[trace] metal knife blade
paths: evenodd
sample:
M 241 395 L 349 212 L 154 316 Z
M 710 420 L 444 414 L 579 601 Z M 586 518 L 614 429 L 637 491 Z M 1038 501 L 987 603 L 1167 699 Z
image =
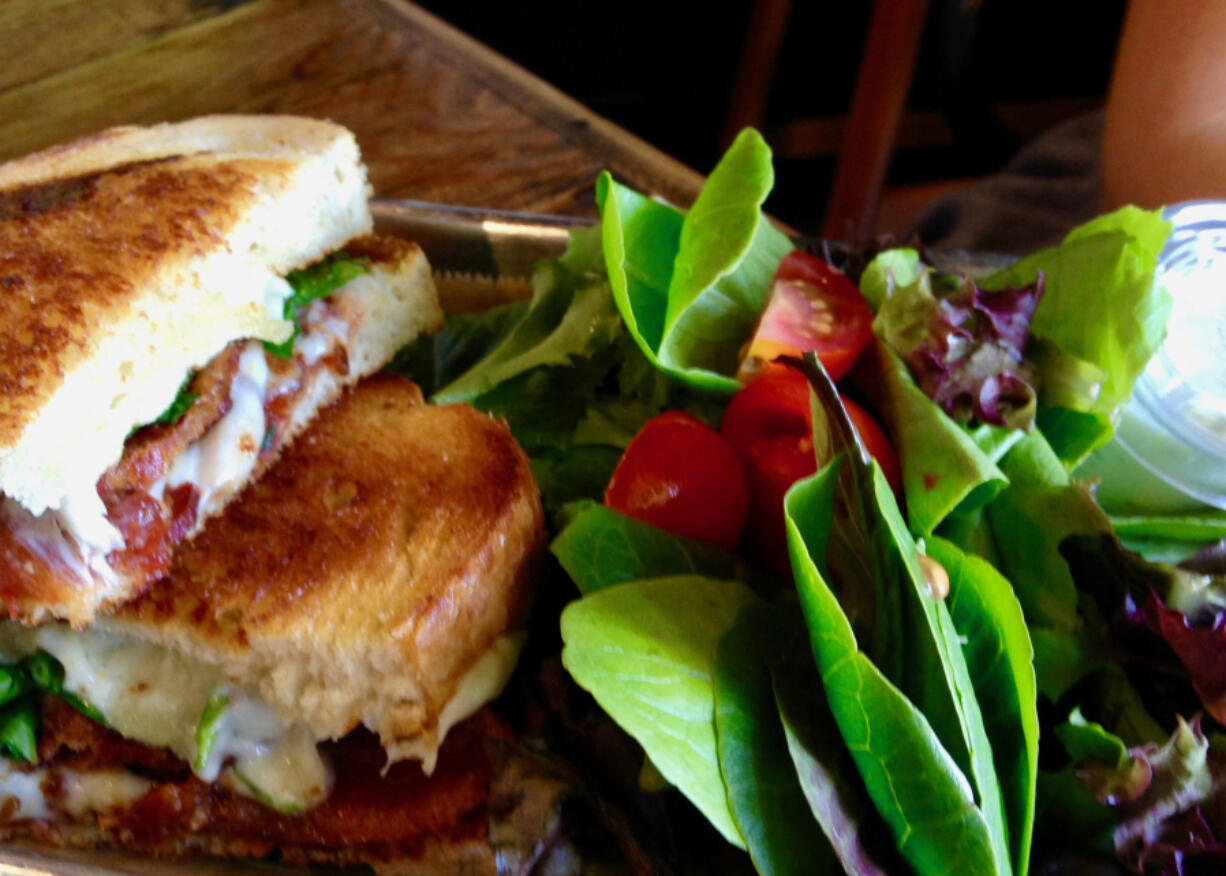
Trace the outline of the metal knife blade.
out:
M 370 205 L 377 229 L 418 242 L 432 265 L 445 308 L 452 312 L 478 309 L 530 294 L 530 278 L 537 261 L 558 258 L 565 250 L 571 230 L 592 225 L 594 219 L 458 206 L 415 200 L 374 199 Z M 980 277 L 1012 263 L 1016 257 L 997 254 L 926 250 L 925 257 L 940 270 Z M 794 234 L 790 236 L 798 247 L 839 260 L 850 250 L 844 242 Z
M 531 274 L 538 261 L 558 258 L 568 246 L 570 229 L 592 225 L 594 220 L 438 204 L 424 201 L 375 199 L 370 204 L 377 230 L 411 240 L 421 246 L 432 268 L 441 303 L 448 313 L 471 312 L 531 296 Z

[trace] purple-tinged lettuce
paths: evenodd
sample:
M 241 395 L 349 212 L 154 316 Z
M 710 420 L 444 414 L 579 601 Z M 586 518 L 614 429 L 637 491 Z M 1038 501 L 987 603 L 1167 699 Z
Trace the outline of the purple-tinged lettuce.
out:
M 1226 723 L 1226 596 L 1223 592 L 1226 576 L 1205 574 L 1188 569 L 1147 562 L 1142 556 L 1125 550 L 1115 537 L 1083 538 L 1075 535 L 1061 542 L 1060 550 L 1070 568 L 1079 590 L 1094 599 L 1103 617 L 1115 617 L 1123 622 L 1115 636 L 1124 656 L 1152 660 L 1157 654 L 1148 640 L 1151 634 L 1161 639 L 1178 661 L 1205 710 L 1220 723 Z
M 1206 710 L 1220 723 L 1226 723 L 1226 610 L 1210 611 L 1200 610 L 1187 613 L 1167 605 L 1152 589 L 1146 599 L 1139 604 L 1129 597 L 1126 604 L 1126 613 L 1129 619 L 1141 622 L 1165 640 L 1187 672 L 1190 681 Z
M 1188 723 L 1181 718 L 1169 740 L 1161 745 L 1152 742 L 1126 749 L 1121 741 L 1098 725 L 1084 720 L 1076 710 L 1056 731 L 1075 763 L 1074 774 L 1099 802 L 1117 812 L 1119 818 L 1111 835 L 1118 860 L 1135 873 L 1183 876 L 1203 872 L 1219 872 L 1226 863 L 1226 846 L 1221 843 L 1211 821 L 1226 783 L 1226 754 L 1216 750 L 1202 730 L 1199 717 Z
M 1028 286 L 985 292 L 971 278 L 953 279 L 954 286 L 924 269 L 905 284 L 893 283 L 881 301 L 874 328 L 906 360 L 923 392 L 954 419 L 964 422 L 973 419 L 993 425 L 1030 430 L 1037 410 L 1034 374 L 1022 357 L 1030 332 L 1030 323 L 1044 290 L 1042 274 Z M 934 285 L 947 287 L 934 292 Z

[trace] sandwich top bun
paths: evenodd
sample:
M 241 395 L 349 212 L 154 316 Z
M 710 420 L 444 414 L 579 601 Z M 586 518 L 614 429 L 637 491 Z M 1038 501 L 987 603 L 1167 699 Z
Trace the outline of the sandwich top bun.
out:
M 328 122 L 286 117 L 217 116 L 143 128 L 119 128 L 0 165 L 0 492 L 37 515 L 49 508 L 71 512 L 98 500 L 94 487 L 101 474 L 119 459 L 128 432 L 158 416 L 174 398 L 186 372 L 203 365 L 233 339 L 247 337 L 284 341 L 293 329 L 282 317 L 286 272 L 316 260 L 371 228 L 366 177 L 352 134 Z
M 286 718 L 306 721 L 317 736 L 338 738 L 361 723 L 378 734 L 391 759 L 418 757 L 430 769 L 446 726 L 498 692 L 516 656 L 513 635 L 522 628 L 528 607 L 533 559 L 544 540 L 543 512 L 526 457 L 504 424 L 463 405 L 429 406 L 412 383 L 386 374 L 365 380 L 317 418 L 269 471 L 177 553 L 172 574 L 135 601 L 96 621 L 95 628 L 168 647 L 220 668 L 233 680 L 254 690 Z M 478 663 L 495 661 L 481 698 L 466 697 L 461 689 Z

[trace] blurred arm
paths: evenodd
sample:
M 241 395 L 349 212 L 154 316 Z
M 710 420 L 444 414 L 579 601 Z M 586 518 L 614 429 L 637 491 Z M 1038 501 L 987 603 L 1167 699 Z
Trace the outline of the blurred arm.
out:
M 1226 199 L 1226 4 L 1220 0 L 1132 0 L 1125 20 L 1107 104 L 1102 149 L 1104 208 L 1131 202 L 1148 207 L 1205 197 Z

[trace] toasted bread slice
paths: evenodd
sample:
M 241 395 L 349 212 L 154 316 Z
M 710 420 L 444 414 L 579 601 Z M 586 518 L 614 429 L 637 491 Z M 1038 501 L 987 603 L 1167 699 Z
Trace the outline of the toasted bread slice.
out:
M 391 759 L 418 757 L 430 768 L 447 725 L 476 708 L 476 700 L 448 708 L 471 670 L 491 654 L 502 658 L 484 692 L 487 698 L 504 682 L 515 652 L 497 654 L 508 635 L 522 627 L 528 607 L 533 560 L 544 540 L 543 512 L 527 459 L 505 425 L 467 406 L 426 406 L 417 387 L 399 377 L 381 374 L 358 385 L 312 423 L 269 471 L 177 553 L 171 575 L 138 599 L 95 623 L 94 628 L 171 648 L 222 670 L 236 683 L 253 690 L 286 718 L 306 722 L 318 738 L 339 738 L 361 723 L 378 734 Z
M 286 272 L 318 259 L 371 228 L 366 177 L 353 136 L 342 127 L 306 118 L 217 116 L 171 125 L 119 128 L 0 166 L 0 491 L 37 516 L 50 507 L 72 516 L 98 510 L 94 487 L 101 474 L 118 460 L 131 429 L 152 420 L 169 404 L 188 370 L 203 366 L 231 340 L 248 337 L 282 340 L 293 330 L 281 314 Z
M 316 344 L 317 361 L 307 364 L 299 354 L 286 363 L 267 353 L 254 341 L 233 345 L 229 357 L 220 357 L 220 373 L 178 424 L 145 430 L 131 440 L 120 465 L 109 470 L 99 490 L 116 521 L 125 508 L 145 530 L 128 538 L 128 546 L 106 558 L 101 568 L 85 566 L 55 527 L 46 527 L 13 502 L 0 502 L 0 604 L 8 615 L 33 624 L 57 617 L 79 626 L 92 620 L 97 612 L 135 596 L 167 570 L 174 545 L 194 535 L 249 480 L 259 477 L 319 410 L 335 399 L 343 388 L 378 369 L 407 341 L 442 324 L 442 317 L 427 262 L 418 246 L 394 239 L 366 237 L 350 242 L 347 252 L 368 259 L 369 272 L 354 279 L 316 307 L 324 318 L 316 329 L 308 325 L 300 340 L 323 341 L 331 348 Z M 232 435 L 229 447 L 209 436 L 224 431 L 222 415 L 235 406 L 233 380 L 241 350 L 249 348 L 272 372 L 265 388 L 265 417 L 252 425 L 259 434 Z M 176 457 L 191 455 L 193 446 L 217 448 L 210 453 L 196 452 L 197 491 L 186 497 L 199 502 L 187 517 L 170 518 L 166 527 L 150 512 L 169 513 L 148 498 L 168 476 Z M 221 484 L 209 490 L 200 482 L 202 470 L 224 471 Z

